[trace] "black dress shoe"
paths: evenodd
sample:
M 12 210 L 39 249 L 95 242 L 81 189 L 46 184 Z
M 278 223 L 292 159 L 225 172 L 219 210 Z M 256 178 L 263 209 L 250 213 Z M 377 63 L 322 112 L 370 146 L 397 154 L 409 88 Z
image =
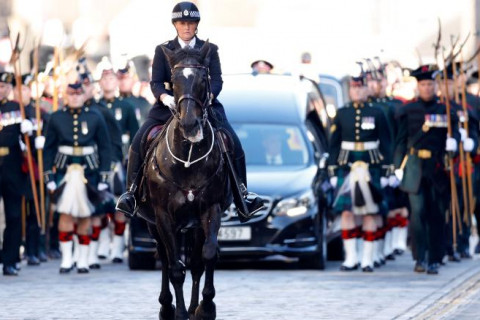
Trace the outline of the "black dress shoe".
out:
M 400 249 L 394 249 L 394 254 L 397 255 L 402 255 L 404 252 L 404 250 Z
M 380 268 L 381 264 L 380 262 L 374 261 L 373 265 L 375 269 L 376 268 Z
M 18 276 L 18 271 L 13 265 L 3 266 L 3 275 L 6 276 Z
M 416 262 L 414 269 L 414 272 L 422 273 L 426 271 L 426 270 L 425 266 L 423 262 Z
M 89 265 L 89 268 L 92 269 L 100 269 L 101 267 L 101 265 L 97 263 Z
M 73 268 L 73 266 L 69 268 L 62 268 L 62 267 L 59 269 L 59 273 L 62 274 L 67 274 L 71 272 Z
M 451 254 L 453 255 L 448 255 L 448 261 L 455 262 L 460 262 L 461 260 L 460 256 L 459 254 L 455 252 L 456 253 Z
M 27 256 L 27 265 L 32 266 L 36 266 L 40 265 L 40 261 L 39 258 L 33 255 L 29 256 Z
M 41 251 L 40 253 L 39 251 L 38 258 L 40 261 L 41 262 L 47 262 L 48 260 L 48 258 L 45 252 Z
M 381 259 L 380 262 L 381 265 L 385 265 L 386 264 L 386 260 L 385 259 Z
M 394 255 L 395 254 L 390 254 L 386 256 L 386 260 L 390 260 L 394 261 L 396 259 Z
M 438 271 L 439 267 L 438 263 L 431 263 L 433 264 L 429 264 L 427 268 L 427 274 L 430 274 L 435 275 L 439 273 Z
M 365 266 L 367 267 L 363 267 L 362 270 L 363 272 L 367 272 L 370 273 L 374 271 L 374 269 L 370 266 Z
M 471 259 L 472 257 L 469 252 L 463 252 L 461 253 L 460 254 L 460 258 L 465 259 Z
M 116 257 L 112 259 L 112 262 L 115 263 L 123 263 L 123 259 L 121 258 Z
M 60 259 L 62 257 L 61 252 L 57 249 L 51 249 L 51 252 L 50 250 L 49 255 L 50 259 L 57 260 L 55 259 Z
M 358 265 L 357 263 L 356 265 L 355 265 L 351 267 L 346 266 L 342 265 L 341 264 L 340 271 L 352 271 L 357 270 L 359 266 Z
M 77 271 L 77 273 L 82 274 L 84 274 L 89 273 L 89 269 L 87 268 L 78 268 Z

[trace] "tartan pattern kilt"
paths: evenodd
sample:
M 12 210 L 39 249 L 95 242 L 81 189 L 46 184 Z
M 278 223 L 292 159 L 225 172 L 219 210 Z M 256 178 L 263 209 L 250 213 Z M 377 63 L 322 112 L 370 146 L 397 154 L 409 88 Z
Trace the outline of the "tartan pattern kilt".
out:
M 352 211 L 352 199 L 351 192 L 347 192 L 343 194 L 339 195 L 337 194 L 344 183 L 346 178 L 350 171 L 350 166 L 346 165 L 338 168 L 337 173 L 337 185 L 335 189 L 335 197 L 336 201 L 333 207 L 333 211 L 335 215 L 340 215 L 344 211 Z M 371 181 L 374 186 L 383 193 L 384 200 L 379 204 L 379 213 L 385 216 L 388 212 L 388 206 L 385 195 L 381 188 L 380 180 L 381 174 L 381 165 L 373 165 L 369 164 L 369 170 L 371 177 Z M 351 151 L 350 154 L 350 158 L 352 162 L 359 161 L 370 162 L 367 152 L 359 152 Z

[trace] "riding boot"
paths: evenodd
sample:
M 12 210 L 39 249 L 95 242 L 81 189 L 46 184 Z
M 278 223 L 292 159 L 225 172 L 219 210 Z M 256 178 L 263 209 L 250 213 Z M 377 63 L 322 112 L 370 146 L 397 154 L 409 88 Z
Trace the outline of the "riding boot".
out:
M 127 181 L 128 191 L 121 195 L 118 200 L 116 206 L 116 210 L 123 213 L 130 218 L 134 216 L 135 211 L 137 204 L 135 197 L 135 193 L 138 187 L 138 182 L 141 176 L 140 170 L 142 161 L 140 154 L 130 149 L 129 154 L 128 164 L 127 171 Z
M 243 155 L 234 159 L 234 165 L 238 176 L 241 182 L 240 188 L 243 194 L 245 203 L 247 208 L 248 208 L 248 212 L 239 214 L 240 221 L 244 222 L 249 220 L 256 212 L 260 211 L 263 207 L 263 200 L 255 194 L 248 192 L 247 187 L 247 178 L 246 169 L 245 156 Z

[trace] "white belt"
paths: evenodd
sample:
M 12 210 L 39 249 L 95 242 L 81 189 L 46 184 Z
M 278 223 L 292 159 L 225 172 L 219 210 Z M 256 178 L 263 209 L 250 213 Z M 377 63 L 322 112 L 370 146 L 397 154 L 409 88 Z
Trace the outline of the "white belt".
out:
M 379 143 L 379 141 L 356 142 L 346 141 L 342 141 L 341 145 L 341 149 L 351 151 L 364 151 L 378 149 Z
M 81 156 L 93 154 L 95 150 L 93 146 L 78 147 L 70 146 L 59 146 L 58 151 L 63 154 L 77 156 Z

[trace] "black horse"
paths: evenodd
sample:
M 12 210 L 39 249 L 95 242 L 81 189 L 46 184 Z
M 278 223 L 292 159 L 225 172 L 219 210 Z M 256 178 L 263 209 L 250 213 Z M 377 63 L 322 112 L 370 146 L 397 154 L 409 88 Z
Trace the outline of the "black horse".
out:
M 172 119 L 166 124 L 162 134 L 153 141 L 146 156 L 144 171 L 146 201 L 141 210 L 155 212 L 149 224 L 149 230 L 157 242 L 157 250 L 162 263 L 162 285 L 159 301 L 161 305 L 159 319 L 216 319 L 216 309 L 213 299 L 215 295 L 214 280 L 214 269 L 218 254 L 218 245 L 217 236 L 221 221 L 221 214 L 233 202 L 228 173 L 214 129 L 208 119 L 210 92 L 210 86 L 208 69 L 210 45 L 207 41 L 200 50 L 192 49 L 181 49 L 174 52 L 164 47 L 162 48 L 172 69 L 172 80 L 176 105 Z M 183 285 L 186 273 L 186 267 L 181 259 L 180 233 L 189 232 L 191 241 L 189 260 L 193 283 L 190 307 L 186 309 L 183 293 Z M 205 271 L 205 281 L 202 293 L 203 300 L 199 305 L 199 293 L 200 279 Z M 172 303 L 173 298 L 169 288 L 170 280 L 175 290 L 176 308 Z

